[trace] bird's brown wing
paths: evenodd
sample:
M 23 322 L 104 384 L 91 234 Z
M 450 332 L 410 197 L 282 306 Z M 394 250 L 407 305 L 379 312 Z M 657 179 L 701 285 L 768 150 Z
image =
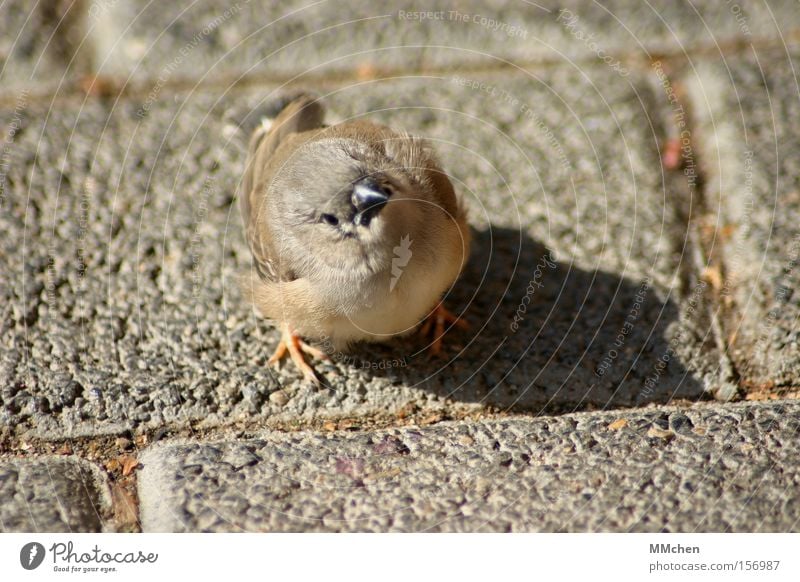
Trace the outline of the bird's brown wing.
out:
M 323 124 L 324 109 L 315 98 L 309 95 L 300 95 L 289 103 L 274 120 L 268 130 L 262 127 L 255 130 L 250 140 L 246 166 L 240 189 L 240 209 L 245 229 L 245 236 L 255 262 L 256 270 L 263 281 L 276 281 L 286 278 L 277 271 L 273 260 L 274 252 L 268 225 L 263 216 L 269 181 L 264 172 L 270 159 L 282 143 L 293 134 L 320 128 Z

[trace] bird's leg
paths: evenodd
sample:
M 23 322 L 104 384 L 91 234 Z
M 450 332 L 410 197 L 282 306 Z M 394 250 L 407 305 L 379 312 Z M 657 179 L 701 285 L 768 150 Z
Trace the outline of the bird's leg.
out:
M 445 332 L 445 327 L 449 324 L 457 326 L 462 329 L 469 329 L 468 323 L 451 312 L 440 302 L 428 316 L 424 321 L 419 331 L 420 335 L 427 337 L 433 332 L 433 337 L 430 349 L 432 355 L 437 356 L 441 353 L 443 337 Z
M 282 337 L 272 356 L 268 360 L 268 365 L 274 365 L 280 361 L 288 352 L 292 360 L 302 373 L 304 378 L 318 386 L 321 382 L 311 366 L 306 362 L 304 353 L 321 360 L 330 360 L 329 356 L 323 351 L 304 342 L 297 333 L 296 334 L 286 322 L 281 325 Z

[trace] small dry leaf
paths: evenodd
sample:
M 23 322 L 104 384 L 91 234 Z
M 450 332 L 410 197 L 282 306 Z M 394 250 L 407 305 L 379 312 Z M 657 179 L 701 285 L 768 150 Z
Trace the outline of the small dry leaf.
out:
M 122 469 L 122 476 L 128 476 L 135 470 L 139 464 L 138 460 L 132 456 L 126 455 L 122 455 L 119 459 Z
M 721 272 L 718 266 L 707 266 L 703 271 L 702 278 L 710 284 L 715 291 L 721 290 L 723 286 L 723 281 Z
M 628 425 L 628 421 L 623 418 L 619 418 L 608 425 L 607 428 L 610 430 L 618 430 Z
M 662 162 L 665 169 L 670 170 L 674 170 L 679 169 L 682 165 L 680 140 L 676 138 L 671 138 L 666 140 L 663 146 L 662 155 Z
M 109 77 L 101 76 L 85 75 L 78 80 L 78 84 L 81 90 L 90 97 L 98 97 L 107 98 L 112 97 L 119 92 L 120 88 L 119 84 Z
M 336 430 L 337 426 L 336 422 L 330 421 L 325 421 L 322 426 L 323 430 L 331 432 Z
M 676 434 L 669 430 L 662 429 L 656 426 L 651 426 L 647 433 L 647 436 L 653 438 L 672 439 Z
M 376 78 L 378 72 L 376 68 L 373 64 L 368 62 L 365 62 L 358 65 L 356 69 L 356 75 L 359 80 L 370 80 Z
M 427 415 L 421 420 L 420 424 L 424 426 L 432 424 L 437 423 L 443 420 L 444 416 L 441 412 L 434 412 Z
M 120 531 L 135 531 L 138 527 L 138 504 L 134 496 L 118 483 L 113 483 L 111 492 L 114 515 Z
M 414 403 L 407 403 L 400 409 L 396 413 L 396 415 L 399 420 L 403 420 L 411 416 L 413 416 L 418 409 L 417 405 Z
M 723 242 L 729 240 L 733 235 L 739 226 L 735 224 L 725 224 L 720 230 L 720 234 Z

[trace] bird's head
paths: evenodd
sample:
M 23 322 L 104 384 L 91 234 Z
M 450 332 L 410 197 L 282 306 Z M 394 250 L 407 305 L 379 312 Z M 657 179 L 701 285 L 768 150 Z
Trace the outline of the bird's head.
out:
M 298 261 L 308 260 L 309 255 L 327 267 L 352 275 L 377 273 L 390 268 L 395 246 L 406 236 L 422 245 L 431 226 L 436 231 L 436 220 L 446 220 L 447 215 L 440 206 L 435 184 L 428 178 L 428 162 L 420 140 L 403 135 L 395 139 L 369 144 L 357 140 L 338 138 L 314 141 L 298 148 L 279 171 L 271 187 L 279 189 L 277 199 L 286 222 L 284 226 L 291 243 L 282 248 L 296 249 Z

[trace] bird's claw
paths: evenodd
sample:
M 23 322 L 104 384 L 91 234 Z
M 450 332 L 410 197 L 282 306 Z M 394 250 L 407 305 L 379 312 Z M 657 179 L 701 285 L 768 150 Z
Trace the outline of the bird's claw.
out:
M 329 356 L 321 350 L 308 344 L 300 338 L 300 336 L 292 330 L 288 324 L 283 324 L 281 328 L 282 336 L 280 341 L 274 352 L 267 362 L 272 366 L 277 364 L 288 353 L 292 360 L 302 373 L 304 378 L 317 386 L 321 384 L 319 378 L 313 369 L 306 361 L 305 354 L 321 360 L 330 360 Z
M 418 333 L 424 337 L 430 336 L 432 331 L 433 338 L 430 347 L 430 354 L 437 357 L 441 354 L 443 339 L 446 330 L 446 326 L 456 326 L 465 330 L 470 328 L 466 321 L 445 308 L 443 304 L 439 303 L 423 322 Z

